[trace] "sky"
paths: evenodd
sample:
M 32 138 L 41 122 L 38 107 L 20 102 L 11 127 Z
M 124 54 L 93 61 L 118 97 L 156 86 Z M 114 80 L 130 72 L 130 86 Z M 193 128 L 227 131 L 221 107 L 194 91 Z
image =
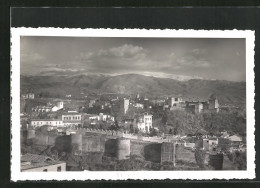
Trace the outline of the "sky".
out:
M 79 37 L 21 36 L 20 50 L 21 75 L 49 75 L 53 74 L 58 75 L 91 74 L 97 73 L 99 74 L 118 75 L 132 73 L 150 76 L 183 80 L 196 78 L 201 79 L 212 79 L 234 81 L 246 81 L 245 46 L 245 39 L 198 38 L 125 38 Z

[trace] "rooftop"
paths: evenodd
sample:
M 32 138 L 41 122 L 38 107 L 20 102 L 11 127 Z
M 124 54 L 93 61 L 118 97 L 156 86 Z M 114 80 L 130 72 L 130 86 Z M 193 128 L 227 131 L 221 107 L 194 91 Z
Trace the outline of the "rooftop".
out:
M 31 119 L 31 121 L 63 121 L 60 119 Z
M 76 112 L 63 112 L 62 115 L 82 115 L 80 113 Z
M 47 156 L 41 155 L 39 155 L 27 153 L 27 154 L 21 156 L 21 170 L 31 169 L 41 167 L 52 165 L 64 163 L 66 163 L 62 161 L 58 161 L 51 158 Z

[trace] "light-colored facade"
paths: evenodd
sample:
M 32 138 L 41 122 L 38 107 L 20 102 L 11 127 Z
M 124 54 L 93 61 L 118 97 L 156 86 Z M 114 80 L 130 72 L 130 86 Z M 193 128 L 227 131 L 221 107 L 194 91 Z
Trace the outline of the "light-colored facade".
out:
M 46 125 L 58 127 L 63 127 L 64 125 L 62 120 L 58 119 L 32 119 L 31 122 L 31 126 L 34 127 L 40 127 L 44 125 Z
M 209 139 L 203 139 L 203 149 L 207 151 L 212 151 L 215 147 L 216 149 L 216 147 L 218 144 L 218 139 L 216 138 L 211 138 Z
M 62 109 L 64 106 L 64 105 L 63 101 L 58 101 L 57 104 L 58 109 Z
M 101 121 L 105 121 L 109 120 L 114 121 L 114 117 L 113 116 L 101 113 L 100 112 L 99 117 Z
M 150 130 L 152 127 L 152 115 L 148 114 L 144 114 L 144 115 L 138 117 L 137 124 L 138 129 L 143 132 L 150 132 Z
M 32 111 L 39 112 L 48 112 L 52 111 L 52 107 L 50 106 L 38 106 L 34 108 L 32 108 Z
M 28 93 L 26 94 L 22 94 L 22 98 L 25 99 L 34 99 L 35 98 L 34 93 Z
M 72 112 L 70 112 L 62 114 L 62 120 L 64 125 L 67 126 L 73 125 L 77 125 L 81 124 L 82 116 L 81 114 Z
M 237 135 L 233 135 L 227 138 L 232 142 L 242 142 L 242 137 Z
M 124 98 L 121 103 L 120 109 L 122 110 L 125 115 L 127 111 L 128 111 L 129 107 L 129 99 Z
M 93 107 L 95 103 L 95 100 L 93 99 L 89 101 L 89 108 Z
M 183 102 L 182 98 L 178 97 L 173 97 L 169 98 L 169 99 L 168 103 L 170 107 L 174 106 L 182 102 Z
M 135 102 L 134 107 L 143 109 L 144 107 L 144 105 L 140 103 L 136 103 Z
M 54 105 L 51 109 L 52 112 L 55 112 L 59 110 L 63 109 L 63 102 L 62 101 L 58 101 L 55 107 Z
M 203 104 L 202 103 L 198 103 L 196 104 L 195 105 L 195 113 L 199 113 L 203 112 Z

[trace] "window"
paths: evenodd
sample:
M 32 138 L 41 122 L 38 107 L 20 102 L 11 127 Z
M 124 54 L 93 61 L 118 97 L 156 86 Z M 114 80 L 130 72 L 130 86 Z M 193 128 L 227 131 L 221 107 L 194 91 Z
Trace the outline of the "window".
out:
M 58 172 L 62 171 L 61 170 L 61 166 L 58 166 L 57 169 Z
M 45 169 L 44 168 L 43 172 L 47 172 L 49 170 Z

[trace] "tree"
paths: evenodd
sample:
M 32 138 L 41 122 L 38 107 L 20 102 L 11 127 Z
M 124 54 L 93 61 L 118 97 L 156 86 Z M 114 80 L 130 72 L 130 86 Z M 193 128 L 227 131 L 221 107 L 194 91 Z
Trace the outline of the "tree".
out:
M 154 136 L 158 136 L 158 131 L 156 129 L 152 128 L 151 127 L 149 136 L 152 136 L 150 137 Z
M 84 128 L 90 128 L 91 120 L 87 119 L 88 120 L 84 120 L 83 125 Z

